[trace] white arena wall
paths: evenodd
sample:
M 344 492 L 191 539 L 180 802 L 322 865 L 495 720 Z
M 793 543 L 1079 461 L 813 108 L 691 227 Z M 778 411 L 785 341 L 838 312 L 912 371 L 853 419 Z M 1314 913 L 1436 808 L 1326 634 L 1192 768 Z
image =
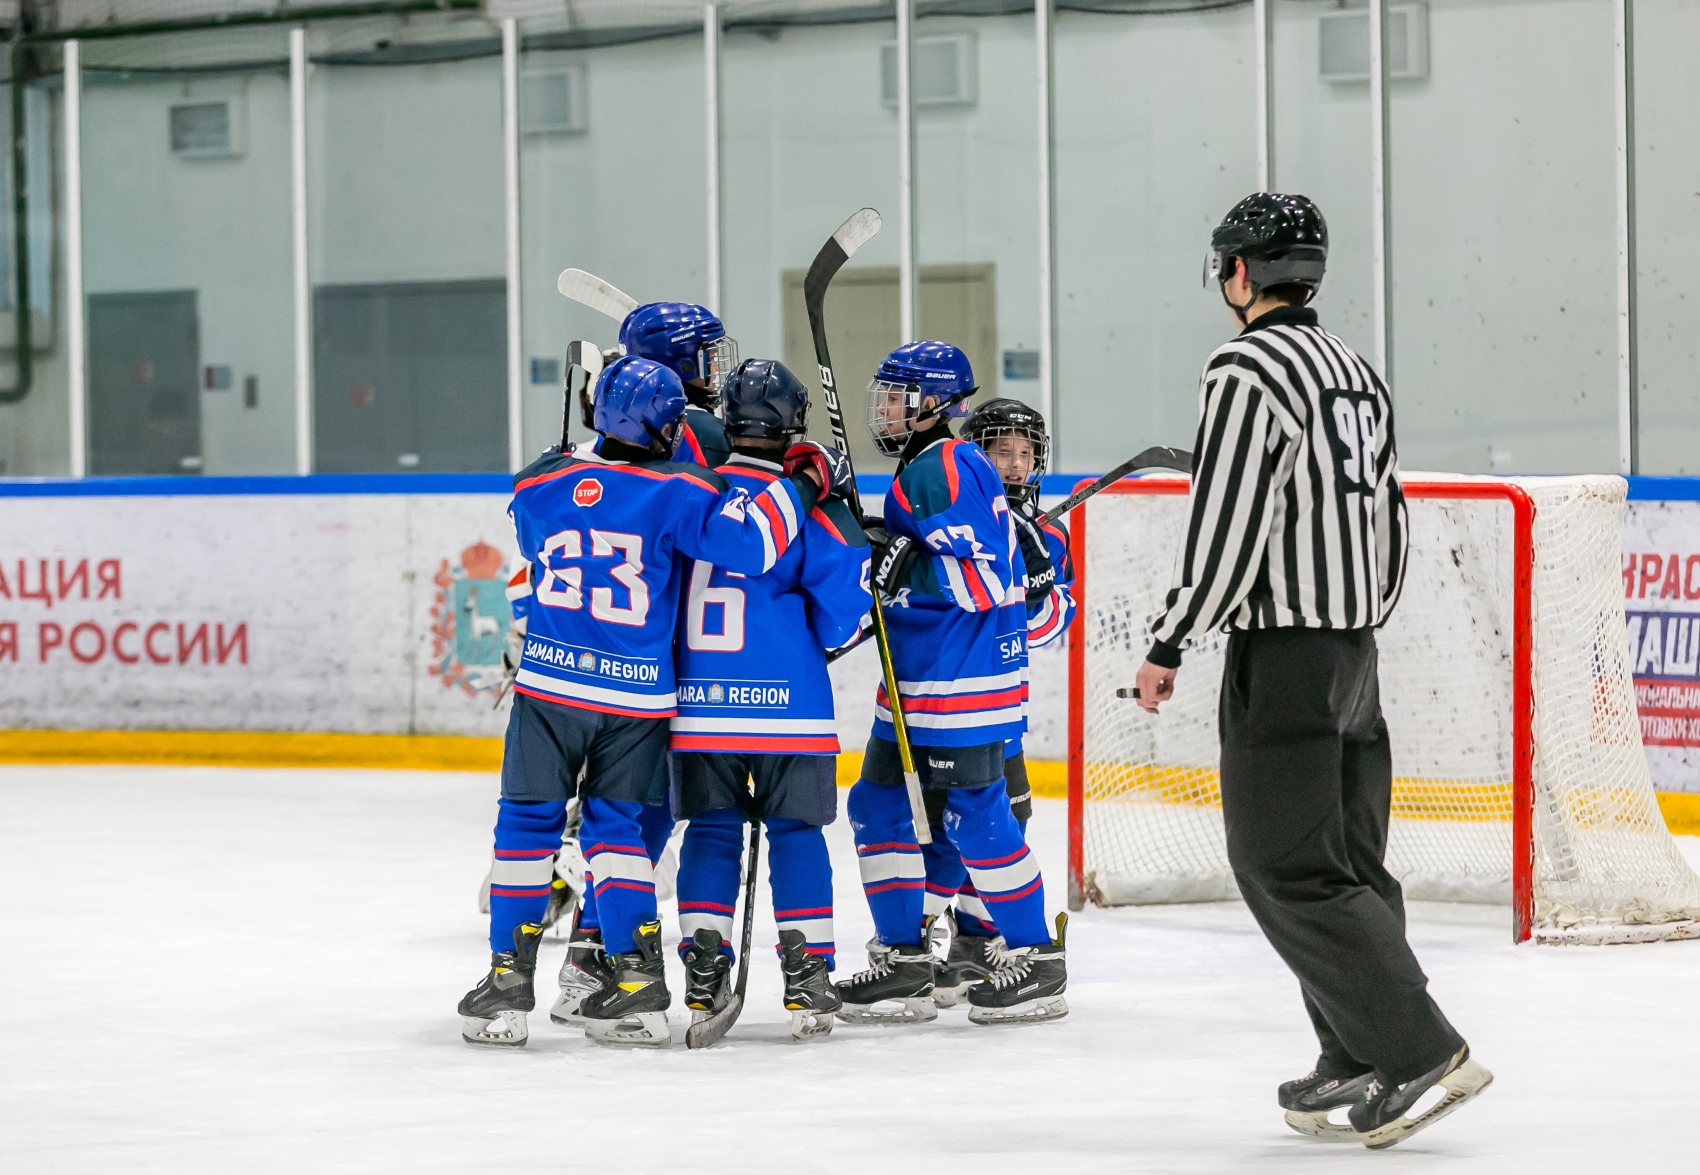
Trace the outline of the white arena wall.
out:
M 191 484 L 150 480 L 0 484 L 0 730 L 215 730 L 500 736 L 507 713 L 494 707 L 500 640 L 508 612 L 502 586 L 515 560 L 505 475 L 378 475 L 200 480 Z M 1633 479 L 1623 541 L 1626 606 L 1649 764 L 1659 791 L 1700 793 L 1700 499 L 1700 483 L 1690 479 Z M 1029 756 L 1039 761 L 1066 758 L 1066 655 L 1060 644 L 1033 654 Z M 860 751 L 870 726 L 878 662 L 869 648 L 849 655 L 833 667 L 841 741 L 846 751 Z

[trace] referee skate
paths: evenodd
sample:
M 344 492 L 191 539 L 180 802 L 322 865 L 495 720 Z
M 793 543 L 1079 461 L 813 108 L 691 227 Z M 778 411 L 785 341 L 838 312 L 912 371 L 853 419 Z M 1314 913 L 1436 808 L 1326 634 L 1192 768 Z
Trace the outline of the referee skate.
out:
M 0 6 L 11 95 L 0 236 L 0 904 L 0 1174 L 462 1172 L 506 1166 L 669 1173 L 1687 1175 L 1700 1031 L 1700 138 L 1700 0 L 1336 0 L 20 0 Z

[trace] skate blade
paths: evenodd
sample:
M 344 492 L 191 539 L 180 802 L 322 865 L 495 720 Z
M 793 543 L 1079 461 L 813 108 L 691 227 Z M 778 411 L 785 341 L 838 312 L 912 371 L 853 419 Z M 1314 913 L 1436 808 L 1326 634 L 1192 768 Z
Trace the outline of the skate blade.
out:
M 881 1001 L 871 1005 L 857 1005 L 846 1003 L 835 1013 L 836 1017 L 849 1023 L 864 1024 L 906 1024 L 930 1022 L 937 1018 L 937 1010 L 933 997 L 929 996 L 907 997 Z
M 1329 1111 L 1306 1112 L 1288 1109 L 1285 1113 L 1286 1124 L 1295 1131 L 1303 1135 L 1330 1141 L 1348 1142 L 1357 1140 L 1357 1134 L 1348 1123 L 1336 1123 L 1329 1120 Z
M 835 1013 L 809 1009 L 791 1009 L 790 1014 L 790 1030 L 793 1037 L 799 1040 L 811 1039 L 831 1034 Z
M 1358 1136 L 1368 1149 L 1386 1149 L 1438 1121 L 1487 1088 L 1493 1082 L 1493 1074 L 1472 1059 L 1467 1059 L 1463 1064 L 1436 1083 L 1446 1091 L 1440 1100 L 1415 1119 L 1404 1116 L 1386 1125 Z
M 584 1018 L 586 1037 L 600 1044 L 615 1046 L 665 1048 L 671 1045 L 670 1028 L 666 1012 L 633 1013 L 619 1020 Z
M 525 1012 L 505 1009 L 493 1017 L 481 1016 L 462 1016 L 462 1036 L 466 1043 L 481 1047 L 516 1048 L 525 1046 L 529 1034 Z
M 1036 1023 L 1064 1018 L 1069 1012 L 1065 997 L 1060 993 L 1054 996 L 1025 1001 L 1007 1008 L 998 1008 L 975 1006 L 969 1011 L 969 1020 L 974 1024 L 990 1025 Z

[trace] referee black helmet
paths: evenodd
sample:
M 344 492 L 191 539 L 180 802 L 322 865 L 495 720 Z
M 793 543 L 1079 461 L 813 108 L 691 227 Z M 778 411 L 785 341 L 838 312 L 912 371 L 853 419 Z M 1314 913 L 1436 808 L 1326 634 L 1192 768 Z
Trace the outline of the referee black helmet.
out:
M 1236 203 L 1213 232 L 1205 277 L 1206 288 L 1212 279 L 1220 283 L 1233 275 L 1232 258 L 1243 260 L 1254 297 L 1273 286 L 1298 285 L 1308 291 L 1306 302 L 1315 296 L 1325 272 L 1328 243 L 1326 222 L 1314 202 L 1302 195 L 1259 192 Z

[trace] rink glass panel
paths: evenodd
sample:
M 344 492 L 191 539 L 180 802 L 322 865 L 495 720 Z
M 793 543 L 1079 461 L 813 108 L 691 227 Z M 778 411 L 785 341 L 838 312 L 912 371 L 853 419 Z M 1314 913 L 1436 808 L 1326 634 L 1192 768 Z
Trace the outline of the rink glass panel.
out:
M 287 32 L 279 27 L 89 42 L 83 45 L 82 135 L 84 283 L 87 297 L 89 473 L 274 474 L 294 471 L 291 257 Z M 269 67 L 224 72 L 212 67 L 235 61 L 269 61 Z M 48 271 L 52 258 L 32 255 L 32 266 Z

